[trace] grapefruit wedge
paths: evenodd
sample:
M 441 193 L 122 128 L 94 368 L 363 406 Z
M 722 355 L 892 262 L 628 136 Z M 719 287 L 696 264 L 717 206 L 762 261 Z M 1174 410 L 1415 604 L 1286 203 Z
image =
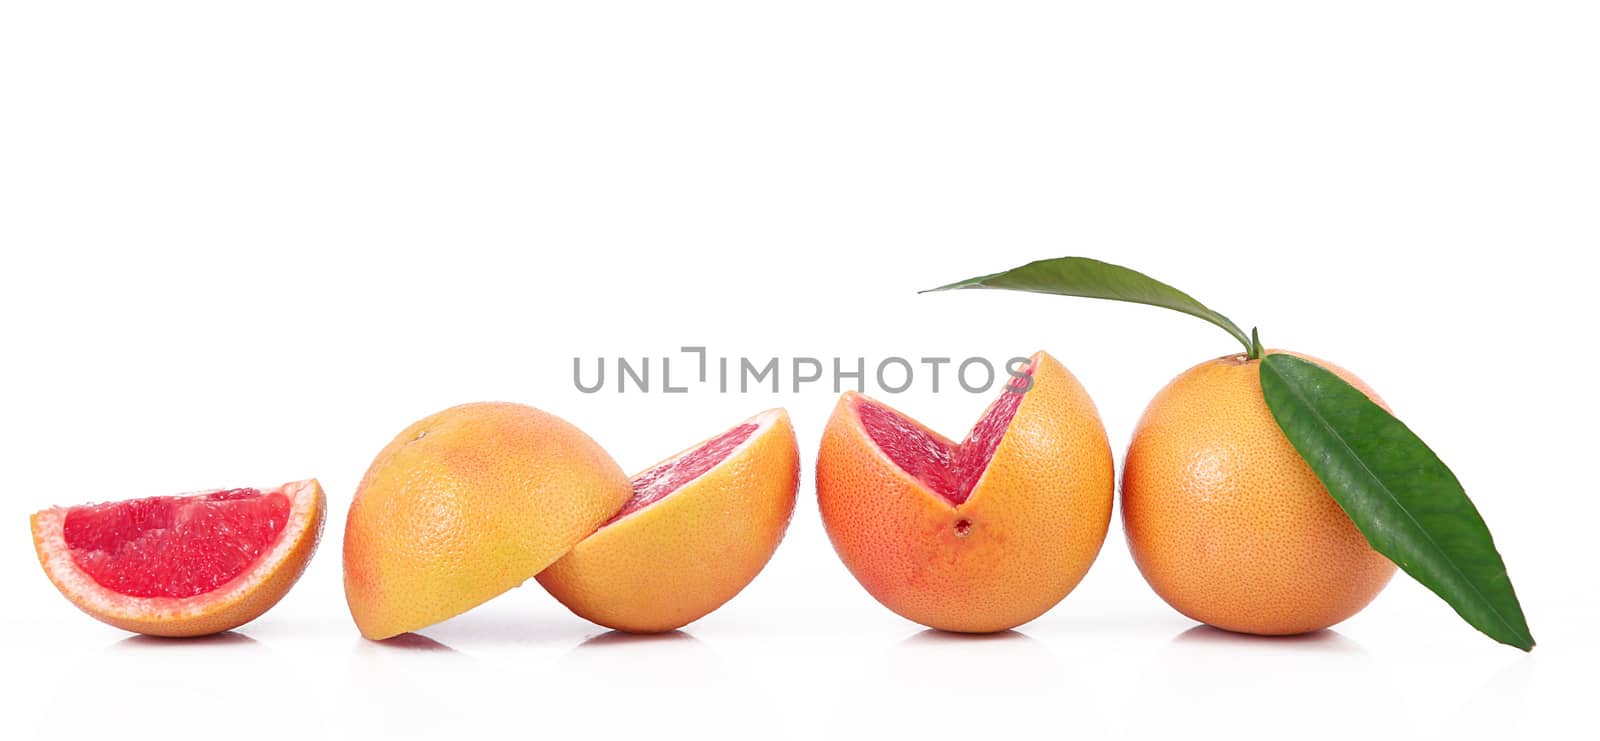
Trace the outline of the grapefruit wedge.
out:
M 315 479 L 290 483 L 268 490 L 246 488 L 45 509 L 30 518 L 36 551 L 46 575 L 69 601 L 98 620 L 128 631 L 159 636 L 182 637 L 219 633 L 247 623 L 274 606 L 298 579 L 315 550 L 325 519 L 325 496 Z
M 785 410 L 771 409 L 644 470 L 631 478 L 633 495 L 613 517 L 537 577 L 542 586 L 577 615 L 610 629 L 647 634 L 675 630 L 716 610 L 751 582 L 773 555 L 792 516 L 799 479 L 798 451 L 794 431 Z
M 1109 526 L 1114 482 L 1112 458 L 1105 432 L 1091 399 L 1072 374 L 1051 356 L 1040 351 L 1025 369 L 1031 384 L 1015 378 L 959 444 L 881 403 L 851 391 L 842 396 L 825 430 L 817 462 L 817 495 L 824 526 L 843 563 L 874 598 L 901 616 L 930 627 L 954 632 L 991 632 L 1009 629 L 1040 616 L 1074 589 L 1097 555 Z

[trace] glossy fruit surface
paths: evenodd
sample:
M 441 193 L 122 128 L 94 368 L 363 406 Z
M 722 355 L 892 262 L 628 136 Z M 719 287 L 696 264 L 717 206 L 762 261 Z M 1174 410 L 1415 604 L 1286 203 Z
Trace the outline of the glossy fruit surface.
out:
M 615 630 L 646 633 L 675 630 L 715 610 L 748 585 L 768 562 L 781 540 L 792 515 L 799 478 L 798 451 L 794 431 L 784 410 L 769 410 L 644 470 L 632 478 L 633 497 L 614 517 L 538 576 L 540 583 L 577 615 Z
M 297 581 L 315 550 L 325 521 L 325 496 L 315 479 L 264 490 L 245 488 L 49 509 L 33 514 L 31 522 L 37 555 L 49 579 L 74 605 L 97 619 L 125 630 L 157 636 L 184 637 L 224 632 L 251 621 L 275 605 Z
M 824 433 L 817 463 L 818 503 L 827 532 L 841 559 L 867 591 L 897 614 L 930 627 L 959 632 L 990 632 L 1008 629 L 1034 619 L 1064 598 L 1083 577 L 1102 546 L 1110 517 L 1114 483 L 1110 447 L 1092 400 L 1068 370 L 1042 351 L 1029 362 L 1030 388 L 1023 393 L 1004 390 L 961 443 L 953 442 L 883 404 L 852 392 L 842 396 Z
M 1258 362 L 1236 355 L 1207 361 L 1179 375 L 1153 398 L 1134 431 L 1122 479 L 1122 516 L 1130 549 L 1144 577 L 1161 597 L 1188 617 L 1228 630 L 1269 635 L 1303 633 L 1332 626 L 1364 608 L 1389 581 L 1397 567 L 1373 549 L 1283 435 L 1262 398 Z M 1382 400 L 1352 373 L 1313 358 L 1382 406 Z
M 508 403 L 472 403 L 443 410 L 406 428 L 378 454 L 361 482 L 350 507 L 343 544 L 345 589 L 350 611 L 364 637 L 382 639 L 425 627 L 459 614 L 532 578 L 596 529 L 625 503 L 633 491 L 625 474 L 602 448 L 576 427 L 555 416 L 528 406 Z

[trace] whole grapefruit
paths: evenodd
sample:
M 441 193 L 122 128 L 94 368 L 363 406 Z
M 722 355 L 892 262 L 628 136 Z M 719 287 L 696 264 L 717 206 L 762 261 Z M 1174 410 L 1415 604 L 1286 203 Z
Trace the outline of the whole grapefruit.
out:
M 1184 615 L 1225 630 L 1266 635 L 1298 634 L 1326 628 L 1354 615 L 1371 601 L 1393 576 L 1396 566 L 1372 548 L 1281 431 L 1262 397 L 1258 361 L 1240 354 L 1203 362 L 1180 375 L 1154 396 L 1136 427 L 1126 459 L 1122 484 L 1122 516 L 1129 547 L 1141 573 L 1159 596 Z M 1385 403 L 1354 374 L 1331 364 L 1300 355 L 1327 368 L 1381 405 Z

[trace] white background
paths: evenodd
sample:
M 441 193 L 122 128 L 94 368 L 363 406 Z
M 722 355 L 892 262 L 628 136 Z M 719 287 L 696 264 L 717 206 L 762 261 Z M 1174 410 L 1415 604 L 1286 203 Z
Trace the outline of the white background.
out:
M 599 738 L 906 737 L 1548 737 L 1593 734 L 1597 619 L 1593 269 L 1600 190 L 1600 28 L 1593 3 L 904 3 L 800 3 L 5 3 L 0 10 L 0 448 L 4 457 L 0 550 L 0 735 L 9 737 L 356 736 Z M 1362 374 L 1456 471 L 1494 531 L 1540 646 L 1530 655 L 1490 642 L 1403 574 L 1365 611 L 1336 629 L 1297 639 L 1250 639 L 1196 627 L 1157 599 L 1134 570 L 1116 520 L 1096 567 L 1059 607 L 1014 633 L 973 639 L 925 632 L 875 604 L 833 556 L 816 513 L 810 464 L 834 395 L 825 383 L 793 393 L 580 394 L 570 381 L 573 356 L 661 356 L 689 344 L 734 357 L 1056 354 L 1094 395 L 1119 458 L 1143 404 L 1174 374 L 1237 347 L 1196 320 L 1143 307 L 993 292 L 916 296 L 916 289 L 1066 253 L 1129 264 L 1180 286 L 1280 346 L 1320 355 Z M 581 425 L 632 471 L 766 407 L 787 406 L 800 436 L 805 473 L 793 526 L 770 567 L 725 609 L 665 639 L 620 638 L 572 616 L 532 583 L 400 646 L 363 642 L 344 609 L 338 556 L 345 508 L 371 456 L 408 422 L 452 404 L 485 398 L 529 402 Z M 77 613 L 40 574 L 23 522 L 38 507 L 320 477 L 332 507 L 324 545 L 300 584 L 274 611 L 230 636 L 181 643 L 130 637 Z M 890 401 L 953 436 L 964 432 L 990 398 L 920 385 Z

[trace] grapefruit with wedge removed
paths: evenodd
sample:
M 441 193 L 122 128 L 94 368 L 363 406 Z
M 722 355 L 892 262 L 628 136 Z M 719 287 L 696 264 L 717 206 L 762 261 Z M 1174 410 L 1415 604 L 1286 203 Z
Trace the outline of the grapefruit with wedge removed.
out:
M 1112 456 L 1094 403 L 1072 374 L 1048 353 L 1033 355 L 1026 370 L 1032 385 L 1024 392 L 1018 378 L 994 401 L 963 441 L 955 443 L 879 402 L 850 391 L 841 398 L 825 430 L 817 462 L 817 495 L 824 526 L 840 558 L 866 590 L 892 611 L 926 626 L 959 633 L 1003 631 L 1034 619 L 1059 602 L 1077 585 L 1099 552 L 1109 525 L 1114 485 Z
M 325 496 L 316 480 L 305 480 L 266 490 L 246 488 L 48 509 L 33 514 L 31 522 L 36 551 L 46 575 L 69 601 L 96 619 L 125 630 L 156 636 L 183 637 L 211 634 L 229 630 L 253 620 L 275 605 L 298 579 L 315 550 L 325 519 Z
M 343 544 L 344 580 L 348 607 L 363 637 L 378 640 L 420 629 L 459 614 L 527 581 L 559 558 L 619 510 L 633 493 L 628 477 L 599 445 L 576 427 L 558 417 L 522 404 L 489 402 L 459 405 L 422 419 L 399 433 L 376 457 L 361 482 L 349 508 Z
M 675 630 L 710 613 L 740 592 L 765 567 L 783 536 L 793 512 L 800 474 L 796 437 L 786 412 L 774 408 L 644 470 L 631 479 L 633 496 L 612 518 L 537 577 L 541 585 L 577 615 L 606 627 L 627 632 L 648 633 Z

